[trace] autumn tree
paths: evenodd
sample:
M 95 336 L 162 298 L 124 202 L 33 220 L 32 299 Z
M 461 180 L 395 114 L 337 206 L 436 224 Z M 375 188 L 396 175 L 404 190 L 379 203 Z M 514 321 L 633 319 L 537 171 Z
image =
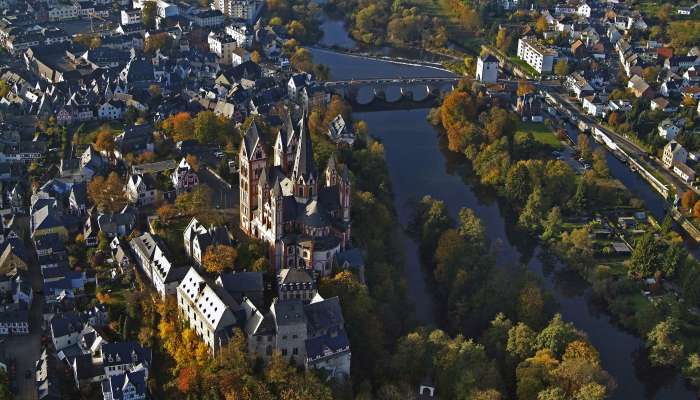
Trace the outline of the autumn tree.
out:
M 211 189 L 204 184 L 199 184 L 189 192 L 180 194 L 177 198 L 175 203 L 178 210 L 187 215 L 194 215 L 203 210 L 210 208 L 211 202 Z
M 523 96 L 527 94 L 535 92 L 535 86 L 530 83 L 526 81 L 522 80 L 518 83 L 517 91 L 517 95 L 519 96 Z
M 579 152 L 581 157 L 587 161 L 591 161 L 592 151 L 589 136 L 584 134 L 579 134 L 577 137 L 577 143 Z
M 687 211 L 691 211 L 698 200 L 697 193 L 693 190 L 687 190 L 682 194 L 681 199 L 681 209 Z
M 692 213 L 693 217 L 698 218 L 700 218 L 700 200 L 698 200 L 694 205 L 692 211 Z
M 548 24 L 546 19 L 544 16 L 540 16 L 536 21 L 535 28 L 538 33 L 542 33 L 546 31 L 548 27 Z
M 106 179 L 101 176 L 94 177 L 88 185 L 87 192 L 89 199 L 101 210 L 105 212 L 118 212 L 126 205 L 127 201 L 124 189 L 124 182 L 116 172 L 112 172 Z
M 513 114 L 499 107 L 492 107 L 486 116 L 484 123 L 484 131 L 489 143 L 496 141 L 502 137 L 507 137 L 511 141 L 517 126 L 517 120 Z
M 200 166 L 199 164 L 199 160 L 197 156 L 192 154 L 188 154 L 186 157 L 186 161 L 194 171 L 199 171 Z
M 613 112 L 609 115 L 608 120 L 608 124 L 612 126 L 613 127 L 617 127 L 620 122 L 620 117 L 618 113 L 617 112 Z
M 295 51 L 291 57 L 290 62 L 293 68 L 298 71 L 303 72 L 312 72 L 314 67 L 313 60 L 313 56 L 309 50 L 305 48 L 299 47 Z
M 157 209 L 156 213 L 160 219 L 164 224 L 168 224 L 178 215 L 178 211 L 176 207 L 171 203 L 165 203 Z
M 568 75 L 569 71 L 568 61 L 564 58 L 560 58 L 554 66 L 554 71 L 555 75 L 564 76 Z
M 235 248 L 227 245 L 212 245 L 207 248 L 202 261 L 203 266 L 205 267 L 208 272 L 219 273 L 227 269 L 233 269 L 237 256 L 237 252 Z
M 592 155 L 593 161 L 592 168 L 595 174 L 600 178 L 609 178 L 609 170 L 606 157 L 606 152 L 600 146 L 594 150 Z
M 115 148 L 115 143 L 114 136 L 110 129 L 108 125 L 103 125 L 98 132 L 95 142 L 95 148 L 99 151 L 104 152 L 111 156 Z

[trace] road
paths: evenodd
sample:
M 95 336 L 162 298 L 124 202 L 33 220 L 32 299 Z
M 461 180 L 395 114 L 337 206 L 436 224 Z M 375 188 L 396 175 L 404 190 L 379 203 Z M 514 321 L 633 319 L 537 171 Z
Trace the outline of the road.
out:
M 36 399 L 35 379 L 35 364 L 39 357 L 41 352 L 42 318 L 43 296 L 36 293 L 42 286 L 42 279 L 39 267 L 34 256 L 33 250 L 29 244 L 28 250 L 31 255 L 28 274 L 28 278 L 32 285 L 34 292 L 34 297 L 32 305 L 30 309 L 30 334 L 21 336 L 7 337 L 0 347 L 1 347 L 6 357 L 16 359 L 17 363 L 17 372 L 18 394 L 15 399 L 22 400 L 32 400 Z M 31 371 L 30 379 L 26 379 L 24 375 L 27 370 Z
M 575 116 L 586 123 L 593 129 L 598 128 L 608 136 L 630 156 L 647 168 L 653 170 L 667 182 L 674 186 L 676 193 L 680 194 L 688 190 L 698 191 L 684 182 L 680 178 L 664 167 L 656 157 L 651 157 L 646 150 L 636 143 L 621 135 L 603 126 L 588 115 L 583 113 L 577 104 L 573 103 L 570 97 L 550 87 L 546 91 Z

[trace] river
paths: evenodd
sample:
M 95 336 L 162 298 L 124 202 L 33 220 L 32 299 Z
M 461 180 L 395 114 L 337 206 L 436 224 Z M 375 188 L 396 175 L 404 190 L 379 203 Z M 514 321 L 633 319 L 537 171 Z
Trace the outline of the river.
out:
M 559 273 L 543 268 L 538 248 L 522 244 L 527 241 L 514 232 L 495 198 L 486 191 L 477 190 L 463 177 L 468 168 L 464 159 L 447 151 L 441 144 L 435 130 L 426 120 L 428 109 L 354 113 L 354 118 L 365 120 L 372 135 L 381 140 L 384 144 L 399 222 L 405 228 L 410 222 L 413 203 L 427 194 L 444 201 L 454 217 L 462 206 L 470 207 L 479 215 L 497 252 L 497 259 L 500 265 L 524 263 L 540 277 L 545 287 L 551 291 L 565 320 L 570 321 L 587 334 L 591 342 L 600 352 L 603 367 L 614 377 L 618 386 L 610 399 L 696 399 L 695 393 L 676 374 L 662 373 L 647 366 L 643 354 L 644 342 L 615 325 L 608 314 L 592 303 L 589 286 L 574 274 Z M 332 79 L 371 78 L 380 77 L 445 76 L 445 72 L 429 68 L 398 65 L 382 61 L 363 59 L 323 50 L 313 49 L 314 61 L 330 67 Z M 405 251 L 405 270 L 410 296 L 416 306 L 416 319 L 427 325 L 435 325 L 432 299 L 418 255 L 417 245 L 412 239 L 401 233 Z M 633 191 L 636 196 L 643 200 L 657 217 L 663 216 L 663 200 L 651 190 L 643 180 L 611 155 L 608 159 L 611 172 Z

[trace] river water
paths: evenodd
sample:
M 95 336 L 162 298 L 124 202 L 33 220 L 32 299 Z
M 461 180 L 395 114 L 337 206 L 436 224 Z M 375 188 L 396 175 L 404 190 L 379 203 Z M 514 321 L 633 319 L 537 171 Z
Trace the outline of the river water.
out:
M 676 374 L 653 369 L 648 366 L 643 355 L 644 342 L 615 325 L 608 314 L 592 303 L 589 286 L 575 274 L 554 272 L 544 267 L 539 257 L 539 248 L 532 246 L 530 241 L 511 229 L 513 223 L 508 221 L 493 195 L 472 185 L 464 176 L 469 176 L 469 168 L 463 157 L 447 151 L 440 141 L 435 130 L 426 120 L 428 109 L 354 113 L 354 118 L 364 120 L 368 123 L 370 133 L 384 143 L 399 222 L 404 228 L 410 223 L 413 207 L 416 201 L 427 194 L 444 201 L 453 217 L 461 207 L 471 207 L 483 221 L 500 265 L 525 264 L 541 279 L 545 287 L 551 291 L 565 320 L 570 321 L 587 334 L 591 342 L 600 352 L 603 367 L 614 377 L 618 386 L 610 399 L 695 399 L 696 395 Z M 358 58 L 323 50 L 313 49 L 314 61 L 330 67 L 332 79 L 445 76 L 446 72 L 430 68 L 399 65 L 381 61 Z M 405 270 L 410 296 L 415 304 L 417 320 L 427 325 L 436 325 L 433 302 L 420 261 L 417 244 L 407 235 L 400 233 L 405 252 Z M 625 165 L 609 154 L 608 162 L 612 174 L 623 182 L 647 207 L 658 218 L 663 218 L 664 202 L 637 174 L 630 171 Z M 346 40 L 336 24 L 326 40 L 326 44 L 333 44 L 335 35 Z

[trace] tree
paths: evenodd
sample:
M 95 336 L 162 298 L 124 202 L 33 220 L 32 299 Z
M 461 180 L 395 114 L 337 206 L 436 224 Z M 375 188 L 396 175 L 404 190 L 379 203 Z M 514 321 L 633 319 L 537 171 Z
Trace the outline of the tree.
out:
M 124 183 L 120 177 L 116 172 L 112 172 L 106 179 L 101 176 L 94 177 L 87 187 L 87 193 L 90 200 L 101 210 L 105 212 L 118 212 L 126 205 L 127 201 L 124 189 Z
M 517 95 L 519 96 L 523 96 L 527 94 L 532 93 L 535 91 L 535 87 L 531 84 L 526 81 L 522 80 L 518 82 Z
M 687 190 L 682 194 L 681 199 L 681 209 L 687 211 L 691 211 L 694 205 L 697 203 L 698 199 L 697 195 L 696 195 L 695 191 L 691 190 Z
M 221 245 L 210 245 L 206 250 L 202 262 L 203 265 L 208 272 L 219 273 L 227 269 L 233 269 L 237 256 L 237 250 L 231 246 L 219 244 Z
M 688 255 L 684 245 L 680 243 L 672 243 L 663 254 L 661 261 L 661 270 L 667 278 L 673 277 L 676 271 L 682 270 Z
M 600 178 L 608 178 L 609 174 L 609 170 L 607 162 L 605 150 L 600 147 L 594 150 L 592 155 L 593 159 L 592 167 L 595 174 Z
M 700 200 L 697 200 L 693 207 L 692 213 L 693 217 L 698 218 L 700 218 Z
M 518 208 L 525 204 L 533 189 L 532 179 L 531 178 L 529 169 L 524 161 L 519 161 L 511 166 L 506 176 L 505 189 L 506 196 L 515 203 L 514 205 Z
M 161 89 L 159 85 L 155 84 L 151 84 L 148 88 L 148 92 L 151 96 L 152 97 L 157 97 L 161 95 Z
M 507 29 L 501 27 L 498 32 L 495 40 L 495 44 L 498 49 L 505 53 L 506 53 L 511 44 L 512 38 L 508 33 Z
M 554 353 L 548 349 L 541 349 L 533 356 L 520 363 L 516 368 L 517 390 L 517 398 L 520 400 L 537 400 L 538 394 L 549 386 L 549 383 L 552 379 L 552 373 L 557 367 L 559 363 Z
M 156 210 L 156 213 L 160 219 L 164 224 L 168 224 L 178 215 L 178 211 L 176 207 L 171 203 L 165 203 Z
M 507 350 L 510 355 L 516 359 L 523 360 L 531 355 L 535 348 L 536 333 L 532 329 L 522 322 L 519 322 L 508 331 Z
M 186 161 L 195 172 L 199 170 L 200 166 L 199 165 L 199 160 L 197 156 L 192 154 L 187 154 L 186 159 Z
M 151 30 L 155 28 L 155 22 L 157 14 L 157 5 L 155 1 L 146 1 L 143 6 L 142 11 L 142 20 L 147 29 Z
M 309 50 L 305 48 L 301 48 L 297 48 L 293 55 L 291 56 L 290 61 L 291 64 L 294 69 L 301 72 L 313 72 L 313 56 Z
M 544 229 L 542 237 L 545 240 L 555 238 L 559 236 L 561 232 L 561 227 L 562 223 L 561 214 L 560 208 L 555 206 L 549 212 L 543 224 L 543 229 Z
M 525 285 L 520 291 L 518 299 L 518 308 L 517 312 L 519 320 L 532 327 L 537 328 L 541 327 L 545 320 L 545 300 L 541 289 L 536 284 L 531 283 Z
M 577 143 L 579 152 L 581 157 L 585 159 L 586 161 L 590 161 L 592 156 L 592 152 L 589 135 L 583 134 L 579 134 L 577 138 Z
M 194 131 L 194 138 L 201 143 L 211 143 L 218 137 L 221 132 L 221 124 L 217 115 L 211 111 L 202 111 L 197 114 L 193 121 Z
M 484 124 L 484 131 L 486 135 L 488 143 L 492 143 L 498 140 L 502 137 L 512 138 L 515 133 L 517 122 L 516 118 L 509 112 L 499 107 L 491 108 L 486 117 Z
M 586 184 L 584 179 L 580 179 L 577 186 L 577 189 L 574 195 L 573 200 L 574 209 L 580 213 L 584 212 L 587 208 L 588 204 L 586 192 Z
M 194 124 L 191 115 L 186 112 L 180 112 L 168 118 L 163 122 L 163 129 L 167 132 L 173 135 L 173 140 L 177 142 L 180 141 L 189 140 L 194 138 Z
M 538 33 L 542 33 L 546 31 L 548 27 L 548 24 L 546 19 L 544 16 L 540 16 L 536 21 L 535 28 Z
M 200 184 L 187 193 L 180 194 L 177 198 L 175 203 L 178 210 L 187 215 L 194 215 L 209 208 L 211 203 L 211 189 L 204 184 Z
M 664 3 L 658 10 L 656 15 L 659 20 L 663 23 L 668 23 L 673 13 L 674 9 L 673 5 L 668 3 Z
M 658 323 L 649 333 L 647 337 L 647 346 L 649 349 L 649 359 L 654 366 L 673 366 L 679 363 L 683 357 L 683 344 L 679 342 L 677 337 L 679 330 L 678 321 L 672 317 L 668 317 L 667 319 Z
M 658 252 L 658 246 L 653 234 L 651 231 L 648 231 L 636 240 L 630 261 L 629 275 L 640 277 L 645 277 L 650 275 L 655 271 L 658 264 L 659 255 Z
M 572 323 L 564 322 L 560 314 L 556 314 L 549 323 L 537 336 L 535 342 L 536 349 L 546 349 L 550 350 L 557 355 L 562 355 L 569 344 L 575 340 L 580 339 L 581 336 Z
M 609 115 L 608 120 L 608 124 L 612 126 L 613 127 L 617 127 L 620 122 L 620 117 L 618 113 L 617 112 L 613 112 Z
M 459 234 L 469 243 L 473 245 L 479 246 L 483 245 L 486 240 L 486 231 L 479 217 L 475 214 L 473 210 L 469 208 L 464 207 L 459 210 L 459 220 L 460 224 L 459 229 Z
M 260 53 L 256 50 L 251 53 L 251 61 L 252 61 L 257 64 L 258 64 L 262 61 L 262 57 Z
M 568 61 L 564 58 L 560 58 L 557 62 L 554 67 L 554 71 L 555 75 L 564 76 L 568 75 L 569 71 Z
M 173 40 L 168 34 L 164 32 L 160 32 L 149 35 L 145 42 L 144 47 L 144 52 L 148 54 L 154 54 L 158 50 L 164 52 L 170 49 L 173 44 Z
M 696 386 L 700 385 L 700 355 L 697 353 L 693 353 L 688 356 L 686 364 L 683 368 L 683 376 L 690 381 L 692 385 Z
M 97 135 L 95 143 L 95 148 L 99 151 L 104 152 L 110 155 L 114 152 L 115 146 L 114 136 L 111 131 L 108 125 L 106 125 L 101 127 Z
M 544 200 L 543 200 L 541 191 L 538 187 L 530 194 L 523 210 L 518 219 L 518 225 L 522 228 L 531 232 L 535 232 L 540 228 L 541 222 L 544 216 L 545 209 L 546 209 Z
M 10 91 L 10 87 L 5 80 L 0 80 L 0 98 L 4 98 L 9 92 Z

